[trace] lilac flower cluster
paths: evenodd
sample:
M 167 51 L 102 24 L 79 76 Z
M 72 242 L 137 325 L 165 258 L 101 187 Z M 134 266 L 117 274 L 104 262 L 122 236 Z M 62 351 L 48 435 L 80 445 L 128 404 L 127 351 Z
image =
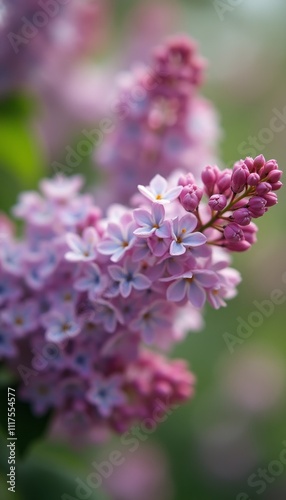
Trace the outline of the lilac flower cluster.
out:
M 167 304 L 158 300 L 153 303 L 152 298 L 151 264 L 135 262 L 127 256 L 116 265 L 101 253 L 110 243 L 104 238 L 106 222 L 90 196 L 78 194 L 83 182 L 79 175 L 71 178 L 58 177 L 41 181 L 41 194 L 34 192 L 23 193 L 13 211 L 14 215 L 23 220 L 25 225 L 24 237 L 20 242 L 13 234 L 12 225 L 5 218 L 1 218 L 0 279 L 0 358 L 21 378 L 19 397 L 31 403 L 34 413 L 40 415 L 51 409 L 66 432 L 83 432 L 104 425 L 120 431 L 128 428 L 134 420 L 152 416 L 159 401 L 167 409 L 171 405 L 185 400 L 192 394 L 194 379 L 183 362 L 171 361 L 140 346 L 141 332 L 159 330 L 161 336 L 166 327 L 166 338 L 172 335 L 172 313 L 165 318 Z M 118 224 L 110 220 L 109 230 L 114 229 L 114 248 L 116 252 L 121 237 L 136 240 L 129 227 L 116 230 Z M 126 214 L 121 218 L 130 221 L 131 214 L 122 207 Z M 129 246 L 124 245 L 123 258 Z M 115 260 L 121 260 L 118 251 Z
M 139 183 L 148 183 L 154 172 L 168 177 L 175 169 L 199 173 L 201 168 L 211 161 L 215 161 L 219 132 L 217 116 L 211 104 L 196 94 L 203 81 L 204 62 L 198 54 L 195 43 L 187 37 L 179 36 L 170 39 L 154 51 L 152 63 L 149 68 L 143 65 L 135 67 L 132 71 L 121 74 L 118 80 L 118 90 L 115 98 L 114 109 L 118 123 L 113 132 L 107 136 L 96 154 L 96 163 L 106 171 L 112 173 L 107 181 L 114 200 L 125 203 L 129 200 Z
M 10 91 L 35 82 L 40 76 L 42 72 L 51 72 L 51 66 L 56 70 L 65 65 L 70 64 L 75 58 L 89 50 L 94 41 L 95 26 L 99 18 L 101 6 L 97 0 L 79 2 L 72 0 L 68 2 L 61 0 L 53 0 L 49 2 L 34 0 L 2 0 L 0 8 L 0 33 L 1 37 L 0 58 L 1 69 L 0 80 L 0 93 Z
M 281 172 L 274 160 L 267 161 L 261 156 L 236 163 L 233 170 L 220 171 L 217 167 L 205 167 L 201 185 L 197 186 L 191 174 L 168 180 L 157 174 L 148 186 L 138 185 L 137 208 L 132 209 L 119 205 L 112 205 L 104 218 L 90 196 L 78 194 L 83 183 L 81 177 L 45 179 L 40 183 L 41 193 L 28 192 L 21 195 L 13 214 L 24 221 L 24 238 L 19 242 L 13 235 L 11 225 L 5 219 L 1 220 L 0 277 L 0 355 L 22 378 L 21 397 L 30 402 L 36 415 L 52 409 L 65 430 L 85 432 L 93 427 L 105 425 L 121 432 L 128 428 L 134 420 L 151 417 L 159 401 L 166 407 L 185 400 L 193 393 L 194 379 L 182 361 L 170 361 L 146 348 L 143 344 L 151 344 L 165 350 L 183 337 L 187 332 L 200 326 L 202 311 L 207 301 L 215 310 L 226 305 L 226 300 L 235 296 L 240 277 L 238 272 L 230 267 L 229 250 L 246 250 L 254 242 L 255 226 L 250 220 L 264 214 L 277 200 L 273 192 L 281 186 Z

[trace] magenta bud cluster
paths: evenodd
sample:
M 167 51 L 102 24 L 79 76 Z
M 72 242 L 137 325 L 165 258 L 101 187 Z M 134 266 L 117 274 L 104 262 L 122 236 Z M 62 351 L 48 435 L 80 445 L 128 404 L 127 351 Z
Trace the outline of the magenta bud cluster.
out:
M 207 166 L 203 171 L 201 176 L 204 186 L 204 191 L 208 198 L 208 205 L 212 212 L 209 222 L 200 226 L 214 227 L 218 233 L 214 239 L 214 243 L 235 251 L 243 251 L 249 249 L 255 240 L 256 227 L 251 220 L 263 216 L 268 209 L 277 203 L 277 196 L 275 192 L 281 188 L 282 184 L 281 180 L 282 174 L 275 160 L 266 161 L 262 154 L 253 159 L 249 157 L 236 163 L 232 171 L 228 169 L 221 171 L 215 166 Z

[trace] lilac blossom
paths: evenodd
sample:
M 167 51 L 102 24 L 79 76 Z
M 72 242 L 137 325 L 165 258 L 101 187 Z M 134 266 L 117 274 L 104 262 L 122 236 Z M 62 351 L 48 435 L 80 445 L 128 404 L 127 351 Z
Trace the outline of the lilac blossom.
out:
M 38 306 L 36 300 L 26 300 L 15 304 L 11 304 L 1 313 L 1 317 L 3 321 L 12 331 L 17 337 L 23 337 L 27 333 L 33 331 L 37 328 L 38 324 Z
M 96 251 L 95 249 L 97 241 L 97 234 L 94 228 L 89 227 L 84 230 L 82 238 L 77 235 L 72 233 L 68 233 L 66 237 L 67 243 L 71 250 L 66 253 L 65 257 L 68 261 L 75 262 L 86 262 L 93 261 L 96 255 Z
M 140 266 L 137 264 L 129 260 L 126 260 L 124 266 L 122 267 L 115 265 L 109 266 L 109 272 L 111 276 L 115 281 L 119 283 L 119 291 L 124 298 L 129 297 L 133 288 L 136 290 L 145 290 L 151 286 L 151 281 L 139 271 Z
M 173 220 L 172 233 L 173 240 L 170 247 L 170 254 L 173 256 L 178 256 L 184 254 L 189 247 L 196 247 L 205 244 L 207 240 L 206 236 L 199 232 L 193 232 L 197 225 L 197 218 L 191 214 L 187 214 L 180 219 L 176 218 Z
M 89 390 L 87 394 L 87 399 L 91 404 L 96 406 L 100 415 L 104 417 L 109 417 L 111 414 L 114 407 L 122 406 L 126 402 L 126 398 L 125 394 L 121 391 L 122 378 L 117 375 L 107 378 L 103 378 L 101 375 L 97 374 L 93 378 L 92 386 Z
M 169 189 L 168 182 L 162 176 L 157 174 L 151 181 L 149 186 L 147 187 L 140 185 L 139 184 L 138 189 L 141 194 L 153 202 L 163 204 L 167 204 L 177 199 L 183 189 L 182 186 L 177 186 Z
M 92 312 L 89 317 L 96 322 L 104 325 L 104 327 L 108 333 L 113 333 L 116 328 L 118 323 L 123 324 L 123 320 L 121 312 L 112 304 L 105 300 L 101 299 L 96 301 Z
M 165 218 L 165 211 L 163 206 L 158 203 L 153 203 L 151 209 L 151 214 L 149 211 L 142 209 L 136 209 L 134 212 L 134 218 L 136 222 L 140 227 L 135 230 L 134 233 L 137 236 L 147 237 L 154 234 L 160 238 L 166 238 L 171 236 L 170 226 L 168 222 L 164 220 Z
M 71 308 L 67 307 L 62 310 L 53 310 L 46 314 L 42 321 L 43 325 L 45 328 L 45 335 L 47 340 L 53 342 L 58 343 L 77 336 L 80 332 L 80 327 L 79 323 L 75 320 L 74 314 Z
M 98 298 L 102 293 L 107 286 L 108 281 L 106 276 L 102 274 L 98 265 L 94 263 L 92 263 L 85 267 L 83 276 L 74 282 L 74 286 L 75 290 L 80 291 L 84 291 L 88 292 L 89 299 L 92 300 Z
M 157 301 L 152 304 L 142 309 L 142 310 L 138 316 L 131 324 L 131 328 L 132 330 L 140 332 L 145 342 L 149 344 L 153 342 L 155 336 L 158 330 L 163 330 L 171 327 L 171 322 L 167 314 L 167 304 L 162 301 Z
M 124 432 L 144 415 L 151 418 L 158 396 L 166 398 L 166 407 L 183 402 L 193 394 L 194 378 L 181 361 L 170 361 L 146 348 L 146 343 L 159 350 L 168 349 L 186 335 L 186 330 L 195 331 L 203 325 L 202 315 L 206 300 L 216 310 L 236 295 L 240 276 L 231 266 L 230 252 L 244 250 L 255 244 L 257 228 L 251 219 L 265 214 L 275 201 L 272 197 L 280 187 L 281 172 L 276 162 L 257 157 L 238 161 L 247 176 L 220 170 L 216 167 L 207 167 L 201 177 L 204 197 L 200 198 L 201 191 L 190 188 L 193 212 L 189 214 L 190 203 L 171 195 L 165 205 L 140 194 L 133 198 L 134 210 L 118 204 L 110 207 L 104 218 L 90 196 L 81 195 L 78 191 L 80 184 L 78 179 L 68 181 L 63 193 L 56 179 L 42 183 L 43 195 L 39 199 L 35 192 L 22 197 L 14 213 L 23 221 L 24 235 L 18 241 L 6 220 L 1 250 L 0 277 L 0 353 L 1 359 L 17 377 L 21 377 L 19 397 L 28 400 L 37 414 L 43 414 L 50 409 L 66 432 L 66 419 L 76 420 L 80 411 L 84 413 L 82 421 L 89 426 L 88 431 L 99 430 L 101 425 L 118 432 Z M 192 186 L 193 176 L 177 172 L 167 179 L 159 178 L 163 195 L 180 186 Z M 28 381 L 15 367 L 27 364 L 29 353 L 35 376 Z M 49 212 L 50 219 L 34 215 L 38 202 L 42 215 Z M 71 249 L 67 253 L 67 240 Z M 75 428 L 71 424 L 67 432 Z
M 11 358 L 16 357 L 16 356 L 18 352 L 14 341 L 14 337 L 10 331 L 8 331 L 7 327 L 3 326 L 0 323 L 0 360 L 6 358 Z
M 194 307 L 201 309 L 204 305 L 207 297 L 206 290 L 209 289 L 213 289 L 218 283 L 218 278 L 213 271 L 205 270 L 196 270 L 192 271 L 189 271 L 177 277 L 163 278 L 162 281 L 174 281 L 167 289 L 167 299 L 172 302 L 180 302 L 187 298 Z
M 107 226 L 107 238 L 98 244 L 98 251 L 104 255 L 111 255 L 111 262 L 116 262 L 120 261 L 125 254 L 132 248 L 135 243 L 136 239 L 133 233 L 136 225 L 132 222 L 130 222 L 125 226 L 111 222 Z

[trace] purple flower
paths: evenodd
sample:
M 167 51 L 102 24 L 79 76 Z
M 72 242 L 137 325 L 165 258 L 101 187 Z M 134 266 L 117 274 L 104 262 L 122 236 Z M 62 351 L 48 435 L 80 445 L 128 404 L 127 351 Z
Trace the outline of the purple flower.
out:
M 117 323 L 123 324 L 124 322 L 121 312 L 113 305 L 109 302 L 105 300 L 99 299 L 95 304 L 93 310 L 90 314 L 90 318 L 97 323 L 103 324 L 105 329 L 108 333 L 112 333 L 116 330 Z
M 11 241 L 5 238 L 6 239 L 1 239 L 0 252 L 0 262 L 2 266 L 3 270 L 16 276 L 21 276 L 23 269 L 22 270 L 23 254 L 23 245 L 18 245 Z
M 42 180 L 40 184 L 41 190 L 47 199 L 59 202 L 67 201 L 71 199 L 78 193 L 81 188 L 83 184 L 83 180 L 82 176 L 78 176 L 66 177 L 60 175 L 56 175 L 53 179 L 46 179 Z
M 138 190 L 147 198 L 153 202 L 158 203 L 164 204 L 168 204 L 178 198 L 184 186 L 177 186 L 173 188 L 169 188 L 167 180 L 162 176 L 157 174 L 151 181 L 149 186 L 145 187 L 141 185 L 138 185 Z
M 118 375 L 114 375 L 108 378 L 103 378 L 100 374 L 96 374 L 93 380 L 92 385 L 87 394 L 87 399 L 91 404 L 96 406 L 101 416 L 106 417 L 111 416 L 112 411 L 114 407 L 118 407 L 124 405 L 126 402 L 126 396 L 122 391 L 120 387 L 122 383 L 122 378 Z
M 155 235 L 152 236 L 152 237 L 148 239 L 148 245 L 153 255 L 157 257 L 161 257 L 165 255 L 169 250 L 170 246 L 170 242 L 171 238 L 162 238 Z
M 79 262 L 81 261 L 86 262 L 94 260 L 96 256 L 96 252 L 95 248 L 97 241 L 97 234 L 94 228 L 89 227 L 84 230 L 82 239 L 78 235 L 71 233 L 67 233 L 66 240 L 71 250 L 66 253 L 65 257 L 68 261 L 75 262 Z
M 1 306 L 6 302 L 10 300 L 12 300 L 12 301 L 17 299 L 22 295 L 22 291 L 20 287 L 17 283 L 15 279 L 7 274 L 8 275 L 2 274 L 1 273 L 0 280 L 0 306 Z
M 188 247 L 195 247 L 203 245 L 207 240 L 206 236 L 199 232 L 193 232 L 197 225 L 197 218 L 192 214 L 187 214 L 180 219 L 176 218 L 173 221 L 173 225 L 172 232 L 173 240 L 170 247 L 170 254 L 173 256 L 177 256 L 181 255 L 185 253 Z
M 78 373 L 83 376 L 89 376 L 91 372 L 92 365 L 94 354 L 92 350 L 86 346 L 81 347 L 75 344 L 74 352 L 67 357 L 67 367 Z
M 31 403 L 33 408 L 33 412 L 37 415 L 42 415 L 47 412 L 48 408 L 54 407 L 58 405 L 57 397 L 58 377 L 58 373 L 53 373 L 49 372 L 45 373 L 38 374 L 30 379 L 29 385 L 20 389 L 20 395 L 22 399 Z
M 206 299 L 206 289 L 213 288 L 218 284 L 218 277 L 213 271 L 205 270 L 195 270 L 186 272 L 180 276 L 176 277 L 173 276 L 169 278 L 163 278 L 160 280 L 165 282 L 174 281 L 167 289 L 167 299 L 172 302 L 180 302 L 187 298 L 193 306 L 200 309 L 204 306 Z
M 164 221 L 165 215 L 165 210 L 163 205 L 157 203 L 153 203 L 151 209 L 151 214 L 149 211 L 142 209 L 136 209 L 134 212 L 134 217 L 136 222 L 140 227 L 135 230 L 134 233 L 136 236 L 143 237 L 148 237 L 154 234 L 160 238 L 167 238 L 171 236 L 171 230 L 170 225 L 168 221 Z
M 79 291 L 84 291 L 88 292 L 89 299 L 93 300 L 99 297 L 105 289 L 107 284 L 107 277 L 102 274 L 97 264 L 92 263 L 84 268 L 84 273 L 82 277 L 75 281 L 74 288 Z
M 139 272 L 140 264 L 134 263 L 129 259 L 125 260 L 123 267 L 117 266 L 118 265 L 109 266 L 109 272 L 112 278 L 117 282 L 119 282 L 119 291 L 124 298 L 129 297 L 133 288 L 137 290 L 145 290 L 151 286 L 151 281 L 145 276 Z
M 53 342 L 58 343 L 73 337 L 77 336 L 80 332 L 80 326 L 74 316 L 72 309 L 70 307 L 66 307 L 61 310 L 53 310 L 45 315 L 42 321 L 43 325 L 46 329 L 45 335 L 47 340 Z
M 17 353 L 17 350 L 14 343 L 13 339 L 14 337 L 11 332 L 8 332 L 8 330 L 0 325 L 0 361 L 2 357 L 3 358 L 6 358 L 15 357 Z
M 123 223 L 119 224 L 111 222 L 107 226 L 108 239 L 105 240 L 98 245 L 98 251 L 105 255 L 111 255 L 111 262 L 119 262 L 126 252 L 132 248 L 136 241 L 136 238 L 133 233 L 136 226 L 133 222 L 130 222 L 125 225 Z
M 151 305 L 143 308 L 136 319 L 132 321 L 130 326 L 132 330 L 140 332 L 144 340 L 147 344 L 151 344 L 153 341 L 156 334 L 159 330 L 163 330 L 167 328 L 170 328 L 171 324 L 170 320 L 168 317 L 168 305 L 166 302 L 158 300 Z
M 12 330 L 16 335 L 16 336 L 21 337 L 28 333 L 33 331 L 37 328 L 38 324 L 38 315 L 39 313 L 37 304 L 33 299 L 14 304 L 11 304 L 9 308 L 2 312 L 1 316 L 3 320 Z

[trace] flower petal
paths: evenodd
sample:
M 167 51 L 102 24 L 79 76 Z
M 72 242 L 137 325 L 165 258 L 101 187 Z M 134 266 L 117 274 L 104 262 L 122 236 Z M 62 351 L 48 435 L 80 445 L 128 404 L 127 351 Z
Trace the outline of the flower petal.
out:
M 206 243 L 207 239 L 206 236 L 199 232 L 195 232 L 195 233 L 190 234 L 184 238 L 185 237 L 182 238 L 184 246 L 191 246 L 195 247 L 200 246 Z
M 201 309 L 204 305 L 206 300 L 206 294 L 205 290 L 198 285 L 195 281 L 195 280 L 188 284 L 187 295 L 189 300 L 195 308 Z
M 186 281 L 183 279 L 179 279 L 170 285 L 167 290 L 167 299 L 173 302 L 179 302 L 184 299 L 184 298 L 186 294 Z
M 182 243 L 179 243 L 173 240 L 170 246 L 170 255 L 175 256 L 183 255 L 186 251 L 186 249 Z
M 157 195 L 162 195 L 166 191 L 168 184 L 165 178 L 158 174 L 151 180 L 150 185 L 150 186 L 153 192 Z

